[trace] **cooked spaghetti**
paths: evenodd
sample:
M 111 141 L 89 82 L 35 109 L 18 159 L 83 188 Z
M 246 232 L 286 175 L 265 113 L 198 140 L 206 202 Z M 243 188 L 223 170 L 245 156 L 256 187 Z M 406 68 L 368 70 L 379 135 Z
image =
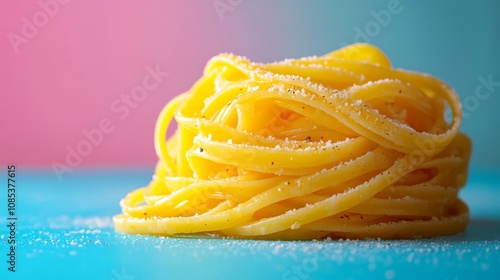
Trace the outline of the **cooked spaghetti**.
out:
M 464 230 L 468 222 L 468 208 L 457 196 L 460 188 L 465 184 L 471 147 L 469 139 L 459 131 L 462 114 L 461 102 L 455 92 L 441 81 L 429 75 L 392 68 L 388 59 L 379 49 L 367 44 L 354 44 L 320 57 L 310 57 L 267 64 L 253 63 L 244 58 L 229 54 L 218 55 L 209 61 L 200 80 L 187 92 L 176 97 L 165 106 L 158 118 L 155 134 L 155 148 L 159 159 L 154 176 L 149 185 L 129 193 L 121 202 L 123 213 L 114 217 L 115 227 L 119 232 L 170 236 L 182 234 L 211 234 L 244 238 L 265 239 L 372 238 L 417 238 L 454 234 Z M 178 125 L 175 134 L 166 140 L 166 132 L 173 117 Z M 451 119 L 444 117 L 449 110 Z

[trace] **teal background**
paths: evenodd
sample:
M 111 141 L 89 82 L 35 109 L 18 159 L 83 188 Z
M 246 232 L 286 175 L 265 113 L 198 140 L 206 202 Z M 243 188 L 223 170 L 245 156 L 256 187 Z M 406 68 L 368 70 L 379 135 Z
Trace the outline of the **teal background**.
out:
M 245 1 L 237 11 L 237 20 L 248 22 L 253 19 L 254 23 L 246 27 L 249 35 L 235 45 L 252 47 L 244 48 L 246 55 L 255 60 L 271 61 L 279 59 L 324 54 L 346 44 L 357 42 L 368 42 L 381 48 L 389 57 L 394 67 L 428 73 L 441 79 L 454 88 L 462 99 L 465 115 L 462 128 L 473 140 L 473 153 L 471 165 L 481 167 L 500 167 L 500 151 L 497 138 L 500 134 L 500 116 L 497 109 L 500 105 L 500 1 L 490 0 L 468 1 L 435 1 L 429 0 L 413 1 L 409 0 L 391 1 L 293 1 L 264 1 Z M 479 99 L 474 97 L 476 87 L 480 84 L 479 77 L 486 78 L 490 75 L 497 84 L 487 98 Z M 399 3 L 399 14 L 392 14 L 385 27 L 372 15 L 386 9 L 390 2 Z M 380 29 L 373 28 L 373 22 L 377 23 Z M 360 29 L 365 36 L 360 36 Z M 487 91 L 480 91 L 486 95 Z

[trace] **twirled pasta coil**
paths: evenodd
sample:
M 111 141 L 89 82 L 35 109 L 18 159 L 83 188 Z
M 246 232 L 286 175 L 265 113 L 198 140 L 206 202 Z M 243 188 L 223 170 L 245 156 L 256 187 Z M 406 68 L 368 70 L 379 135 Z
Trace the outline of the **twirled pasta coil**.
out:
M 151 183 L 130 193 L 121 202 L 123 213 L 114 217 L 115 228 L 120 232 L 169 236 L 179 234 L 204 233 L 255 239 L 308 239 L 328 237 L 359 238 L 415 238 L 454 234 L 464 230 L 468 221 L 468 207 L 457 197 L 459 188 L 465 184 L 471 148 L 470 140 L 459 131 L 462 111 L 458 96 L 449 86 L 429 75 L 392 68 L 388 59 L 379 49 L 367 44 L 354 44 L 320 57 L 310 57 L 267 64 L 252 63 L 244 58 L 229 54 L 221 54 L 208 62 L 202 78 L 187 92 L 175 98 L 165 106 L 157 121 L 155 136 L 155 146 L 159 161 Z M 165 141 L 167 130 L 173 117 L 179 125 L 174 135 Z M 446 110 L 451 110 L 451 121 L 445 118 Z

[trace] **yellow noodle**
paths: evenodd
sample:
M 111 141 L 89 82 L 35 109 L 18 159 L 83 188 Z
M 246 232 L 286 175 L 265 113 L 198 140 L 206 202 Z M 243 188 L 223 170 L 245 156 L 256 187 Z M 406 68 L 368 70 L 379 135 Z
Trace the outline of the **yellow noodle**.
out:
M 466 182 L 471 142 L 460 130 L 462 108 L 458 96 L 449 86 L 429 75 L 392 68 L 388 58 L 376 47 L 366 44 L 354 44 L 320 57 L 310 57 L 267 64 L 253 63 L 244 58 L 229 54 L 218 55 L 209 61 L 200 80 L 187 92 L 173 99 L 161 112 L 156 125 L 155 147 L 159 160 L 151 183 L 128 194 L 121 202 L 123 213 L 114 217 L 115 228 L 120 232 L 169 236 L 194 233 L 260 239 L 306 239 L 330 237 L 343 238 L 417 238 L 454 234 L 464 230 L 468 222 L 468 208 L 458 197 L 458 191 Z M 178 124 L 178 129 L 169 139 L 165 140 L 168 127 L 173 118 Z M 446 110 L 451 110 L 452 120 L 445 120 Z

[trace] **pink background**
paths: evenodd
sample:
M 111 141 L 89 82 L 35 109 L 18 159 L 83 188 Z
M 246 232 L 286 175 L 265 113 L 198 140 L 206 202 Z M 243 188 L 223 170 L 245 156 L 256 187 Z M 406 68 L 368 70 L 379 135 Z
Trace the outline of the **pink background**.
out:
M 94 147 L 91 153 L 83 159 L 82 164 L 152 164 L 155 160 L 152 139 L 156 117 L 164 104 L 174 96 L 186 90 L 201 75 L 204 64 L 212 56 L 222 51 L 244 51 L 233 44 L 233 38 L 242 26 L 238 20 L 226 25 L 230 16 L 237 16 L 230 12 L 223 13 L 224 21 L 220 20 L 210 1 L 170 1 L 73 1 L 60 6 L 60 11 L 25 44 L 21 44 L 17 55 L 7 39 L 0 42 L 2 64 L 0 71 L 3 99 L 9 102 L 2 102 L 2 163 L 7 160 L 30 165 L 47 165 L 55 161 L 64 162 L 68 145 L 76 149 L 77 144 L 85 138 L 81 130 L 97 129 L 102 118 L 110 118 L 116 128 L 112 133 L 105 134 L 101 144 Z M 122 120 L 118 118 L 123 114 L 112 112 L 111 103 L 123 94 L 130 94 L 133 87 L 141 84 L 148 65 L 154 69 L 158 65 L 162 72 L 168 72 L 169 76 Z M 13 1 L 1 1 L 0 8 L 2 12 L 0 34 L 15 33 L 21 35 L 22 17 L 30 18 L 42 8 L 33 0 L 17 4 Z
M 322 54 L 359 39 L 356 34 L 374 20 L 373 13 L 387 8 L 388 1 L 366 1 L 364 5 L 320 0 L 315 6 L 306 1 L 191 0 L 181 1 L 146 0 L 142 1 L 93 1 L 71 0 L 66 4 L 57 4 L 59 10 L 25 43 L 20 43 L 17 54 L 8 37 L 13 34 L 22 35 L 23 19 L 43 21 L 42 8 L 36 1 L 0 1 L 0 115 L 0 164 L 15 163 L 28 166 L 49 166 L 55 162 L 65 163 L 69 148 L 74 149 L 86 138 L 81 131 L 97 129 L 102 120 L 109 119 L 114 127 L 77 165 L 153 165 L 156 160 L 153 145 L 153 131 L 157 115 L 166 102 L 189 88 L 201 76 L 206 60 L 220 52 L 232 52 L 246 56 L 255 61 L 271 61 L 291 57 Z M 499 2 L 483 1 L 472 8 L 463 3 L 451 6 L 441 3 L 401 0 L 402 13 L 392 15 L 391 21 L 368 39 L 387 53 L 395 66 L 431 73 L 451 84 L 463 98 L 473 93 L 480 76 L 493 75 L 494 81 L 500 81 L 498 23 L 494 11 Z M 473 165 L 499 165 L 500 151 L 492 148 L 498 143 L 490 135 L 500 130 L 500 124 L 491 120 L 496 119 L 500 88 L 487 102 L 483 102 L 464 123 L 463 129 L 473 137 L 475 145 Z M 125 116 L 111 108 L 111 104 L 140 85 L 147 74 L 146 67 L 157 68 L 170 74 Z M 229 9 L 220 14 L 214 7 L 214 3 L 225 3 Z M 54 0 L 41 0 L 42 3 L 59 3 Z M 429 13 L 422 22 L 422 11 Z

